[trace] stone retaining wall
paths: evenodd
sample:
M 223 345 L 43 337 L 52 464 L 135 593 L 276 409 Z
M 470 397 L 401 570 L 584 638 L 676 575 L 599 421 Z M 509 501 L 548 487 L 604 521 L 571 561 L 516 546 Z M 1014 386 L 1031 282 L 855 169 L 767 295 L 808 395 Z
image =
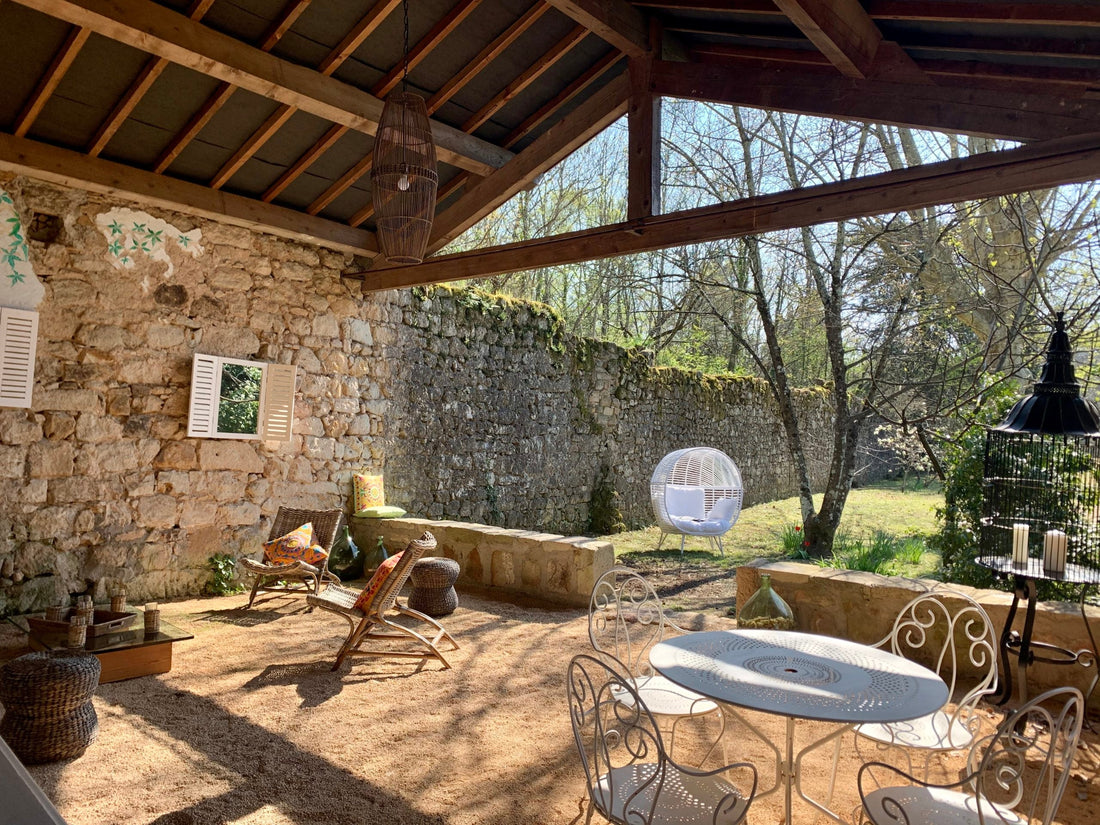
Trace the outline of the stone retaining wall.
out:
M 853 571 L 821 568 L 808 564 L 789 562 L 766 562 L 761 560 L 737 569 L 738 609 L 758 589 L 760 572 L 771 574 L 773 588 L 792 606 L 798 630 L 845 638 L 864 643 L 874 643 L 889 635 L 896 616 L 908 601 L 921 593 L 933 591 L 959 591 L 973 598 L 986 610 L 999 636 L 1006 620 L 1013 595 L 1002 591 L 977 589 L 955 584 Z M 1036 608 L 1033 639 L 1073 651 L 1091 650 L 1091 643 L 1078 603 L 1042 602 Z M 1028 686 L 1031 696 L 1051 688 L 1070 685 L 1086 692 L 1096 671 L 1095 661 L 1090 667 L 1059 665 L 1036 662 L 1028 667 Z M 1089 606 L 1085 612 L 1094 637 L 1100 640 L 1100 608 Z M 1099 689 L 1091 698 L 1090 707 L 1100 707 Z M 1023 607 L 1017 615 L 1016 630 L 1022 630 Z M 1014 683 L 1019 684 L 1015 660 L 1011 658 Z
M 360 548 L 374 548 L 380 535 L 389 553 L 398 552 L 427 529 L 437 539 L 437 549 L 432 555 L 457 560 L 460 566 L 459 586 L 472 585 L 514 595 L 533 596 L 545 601 L 576 606 L 587 606 L 595 581 L 615 564 L 612 543 L 579 536 L 567 537 L 554 534 L 495 527 L 478 524 L 410 518 L 374 519 L 351 517 L 351 533 Z

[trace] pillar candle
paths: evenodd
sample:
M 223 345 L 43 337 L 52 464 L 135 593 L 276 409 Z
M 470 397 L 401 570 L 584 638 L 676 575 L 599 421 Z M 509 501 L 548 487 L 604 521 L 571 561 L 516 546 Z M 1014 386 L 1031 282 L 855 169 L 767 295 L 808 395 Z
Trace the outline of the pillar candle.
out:
M 1029 527 L 1028 523 L 1015 523 L 1013 526 L 1012 542 L 1013 552 L 1013 564 L 1019 566 L 1026 566 L 1028 562 L 1028 555 Z
M 1066 557 L 1066 534 L 1059 530 L 1048 530 L 1044 537 L 1044 570 L 1053 573 L 1064 573 Z

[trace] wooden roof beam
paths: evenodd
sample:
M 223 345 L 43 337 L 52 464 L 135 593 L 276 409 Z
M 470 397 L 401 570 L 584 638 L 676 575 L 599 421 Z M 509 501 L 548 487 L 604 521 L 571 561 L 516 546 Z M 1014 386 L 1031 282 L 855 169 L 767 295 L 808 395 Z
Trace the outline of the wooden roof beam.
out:
M 991 95 L 987 89 L 853 80 L 810 70 L 740 66 L 732 73 L 729 64 L 705 63 L 692 64 L 655 61 L 653 75 L 655 93 L 677 97 L 793 112 L 810 115 L 882 123 L 1019 140 L 1040 140 L 1100 130 L 1100 102 L 1083 98 L 1003 90 Z
M 1010 150 L 979 155 L 685 211 L 540 239 L 434 258 L 418 265 L 372 270 L 352 275 L 363 280 L 365 290 L 371 291 L 490 276 L 511 272 L 566 264 L 818 224 L 908 210 L 1093 180 L 1100 168 L 1100 133 L 1044 142 Z
M 373 257 L 379 250 L 373 233 L 328 220 L 304 215 L 297 211 L 146 171 L 65 149 L 10 135 L 0 134 L 0 169 L 62 185 L 101 193 L 161 208 L 171 209 L 345 252 Z
M 555 8 L 630 57 L 638 58 L 650 54 L 649 24 L 645 16 L 625 0 L 546 0 Z
M 195 22 L 167 8 L 144 0 L 15 0 L 21 4 L 163 58 L 330 121 L 373 135 L 383 108 L 381 99 L 319 73 L 276 57 Z M 431 126 L 441 161 L 486 174 L 507 162 L 511 153 L 435 120 Z

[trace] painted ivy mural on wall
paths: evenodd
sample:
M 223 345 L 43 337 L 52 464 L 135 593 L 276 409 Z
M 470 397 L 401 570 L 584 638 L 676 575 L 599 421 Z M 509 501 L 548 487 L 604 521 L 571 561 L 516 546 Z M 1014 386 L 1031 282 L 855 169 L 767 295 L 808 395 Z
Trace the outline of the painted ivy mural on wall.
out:
M 107 241 L 108 257 L 116 268 L 131 269 L 142 256 L 165 264 L 167 268 L 163 274 L 166 279 L 174 273 L 174 265 L 168 252 L 171 242 L 196 259 L 205 252 L 201 244 L 201 231 L 197 228 L 183 233 L 170 224 L 147 213 L 124 208 L 116 208 L 96 216 L 96 225 Z
M 30 251 L 25 239 L 22 221 L 11 196 L 5 190 L 0 190 L 0 305 L 31 310 L 36 309 L 44 294 L 44 287 L 35 275 L 30 258 Z

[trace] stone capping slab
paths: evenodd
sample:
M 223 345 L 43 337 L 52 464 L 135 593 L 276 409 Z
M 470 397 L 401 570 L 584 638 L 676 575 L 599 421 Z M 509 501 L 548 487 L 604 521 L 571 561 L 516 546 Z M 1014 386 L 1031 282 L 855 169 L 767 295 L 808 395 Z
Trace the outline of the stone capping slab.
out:
M 382 537 L 388 552 L 396 553 L 427 529 L 435 536 L 438 545 L 433 555 L 456 560 L 460 564 L 459 589 L 464 584 L 538 598 L 551 603 L 587 607 L 595 580 L 614 565 L 614 552 L 612 543 L 582 536 L 564 536 L 527 530 L 505 528 L 466 522 L 412 518 L 377 519 L 354 516 L 349 518 L 353 539 L 364 552 L 376 546 L 378 537 Z
M 1009 592 L 973 588 L 951 583 L 820 567 L 810 564 L 757 559 L 737 569 L 737 591 L 738 610 L 758 588 L 761 573 L 770 573 L 774 589 L 793 607 L 797 629 L 874 645 L 889 635 L 895 618 L 905 604 L 920 593 L 938 591 L 961 592 L 975 599 L 989 615 L 999 637 L 1013 597 Z M 1033 640 L 1051 644 L 1073 651 L 1092 650 L 1078 602 L 1040 602 L 1036 608 Z M 1036 661 L 1028 668 L 1028 690 L 1031 697 L 1051 688 L 1072 685 L 1085 692 L 1098 666 L 1054 665 Z M 1086 615 L 1094 637 L 1100 641 L 1100 608 L 1086 605 Z M 1015 657 L 1010 657 L 1014 689 L 1013 702 L 1019 697 Z M 1100 690 L 1100 686 L 1091 697 L 1090 708 L 1100 708 Z M 1022 602 L 1014 624 L 1018 631 L 1023 628 L 1023 606 Z

